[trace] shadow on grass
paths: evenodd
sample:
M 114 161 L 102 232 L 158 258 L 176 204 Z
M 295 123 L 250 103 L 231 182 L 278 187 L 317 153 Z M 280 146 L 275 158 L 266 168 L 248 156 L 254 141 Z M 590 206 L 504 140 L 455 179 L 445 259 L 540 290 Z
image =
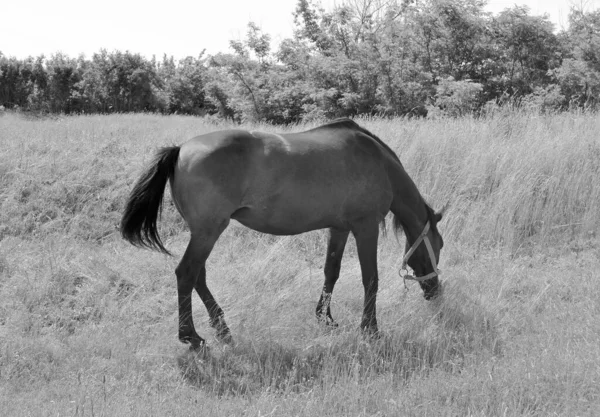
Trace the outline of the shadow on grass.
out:
M 178 364 L 184 378 L 189 384 L 218 395 L 247 395 L 266 390 L 283 393 L 298 392 L 341 383 L 362 383 L 382 375 L 397 383 L 404 383 L 415 375 L 423 375 L 434 369 L 452 373 L 459 372 L 469 363 L 485 361 L 490 357 L 502 354 L 495 316 L 463 294 L 452 292 L 449 296 L 425 305 L 415 320 L 405 320 L 400 328 L 393 333 L 382 333 L 378 339 L 367 338 L 355 329 L 343 328 L 313 340 L 309 340 L 302 346 L 285 345 L 275 340 L 241 340 L 234 346 L 214 346 L 209 350 L 199 353 L 187 351 L 178 358 Z
M 188 351 L 178 357 L 178 365 L 186 381 L 192 385 L 212 392 L 218 395 L 245 395 L 269 388 L 279 391 L 296 391 L 313 386 L 321 374 L 324 351 L 318 353 L 312 352 L 307 354 L 298 349 L 285 347 L 274 341 L 266 342 L 252 342 L 237 343 L 234 347 L 226 346 L 217 346 L 205 351 L 198 352 Z

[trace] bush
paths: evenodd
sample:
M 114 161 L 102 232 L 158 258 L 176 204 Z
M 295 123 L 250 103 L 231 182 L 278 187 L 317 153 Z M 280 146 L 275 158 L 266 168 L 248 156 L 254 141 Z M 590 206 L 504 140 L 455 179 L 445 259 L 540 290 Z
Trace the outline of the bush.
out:
M 479 107 L 480 95 L 483 89 L 483 85 L 467 80 L 455 81 L 453 77 L 449 77 L 445 79 L 442 79 L 436 87 L 436 92 L 435 101 L 433 106 L 428 106 L 428 111 L 430 116 L 443 116 L 458 117 L 471 113 Z
M 560 86 L 554 84 L 544 87 L 536 87 L 532 93 L 525 96 L 522 100 L 522 106 L 527 109 L 537 111 L 541 113 L 545 113 L 549 111 L 557 111 L 561 109 L 565 102 L 565 96 L 561 92 Z

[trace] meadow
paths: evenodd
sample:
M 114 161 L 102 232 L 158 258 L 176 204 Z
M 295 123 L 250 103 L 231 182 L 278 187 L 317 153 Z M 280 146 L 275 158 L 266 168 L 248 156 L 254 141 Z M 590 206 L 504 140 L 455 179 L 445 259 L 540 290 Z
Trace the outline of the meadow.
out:
M 579 114 L 537 115 L 506 112 L 479 119 L 395 120 L 362 119 L 357 121 L 391 145 L 427 200 L 436 208 L 451 204 L 439 227 L 445 242 L 440 261 L 445 287 L 443 298 L 428 303 L 415 282 L 404 284 L 397 274 L 405 240 L 390 232 L 379 241 L 380 291 L 378 301 L 380 340 L 365 339 L 358 329 L 364 298 L 354 240 L 350 238 L 332 304 L 332 314 L 341 327 L 330 330 L 319 325 L 313 313 L 321 290 L 327 231 L 318 231 L 290 237 L 263 235 L 232 223 L 219 240 L 207 264 L 208 285 L 224 310 L 236 343 L 232 347 L 218 344 L 199 297 L 193 298 L 196 330 L 209 341 L 210 353 L 195 354 L 177 340 L 177 306 L 174 270 L 187 243 L 188 233 L 167 195 L 160 228 L 163 239 L 174 257 L 132 247 L 121 239 L 117 228 L 130 189 L 158 146 L 178 144 L 196 135 L 233 126 L 204 118 L 149 115 L 72 116 L 41 119 L 9 114 L 0 117 L 0 415 L 5 416 L 316 416 L 591 416 L 600 414 L 600 147 L 600 116 Z M 280 132 L 307 129 L 311 124 L 286 127 L 246 124 L 243 128 Z

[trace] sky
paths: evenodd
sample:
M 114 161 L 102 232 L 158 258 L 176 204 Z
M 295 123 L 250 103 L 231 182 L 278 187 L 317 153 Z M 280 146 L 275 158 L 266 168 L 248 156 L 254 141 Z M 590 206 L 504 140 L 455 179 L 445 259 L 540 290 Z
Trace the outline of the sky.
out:
M 60 51 L 74 58 L 82 53 L 89 57 L 101 49 L 127 51 L 142 54 L 149 58 L 155 55 L 160 59 L 165 53 L 178 59 L 188 56 L 198 56 L 204 48 L 207 53 L 228 52 L 229 40 L 244 38 L 249 20 L 257 23 L 265 32 L 270 34 L 275 45 L 284 38 L 291 36 L 293 28 L 293 13 L 297 0 L 106 0 L 99 1 L 79 0 L 34 0 L 20 1 L 0 0 L 0 50 L 4 55 L 22 58 L 29 56 L 49 55 Z M 600 7 L 600 0 L 489 0 L 486 10 L 495 13 L 516 4 L 529 6 L 533 15 L 547 14 L 558 29 L 565 28 L 570 5 L 583 2 L 592 10 Z M 320 0 L 325 9 L 329 9 L 341 0 Z

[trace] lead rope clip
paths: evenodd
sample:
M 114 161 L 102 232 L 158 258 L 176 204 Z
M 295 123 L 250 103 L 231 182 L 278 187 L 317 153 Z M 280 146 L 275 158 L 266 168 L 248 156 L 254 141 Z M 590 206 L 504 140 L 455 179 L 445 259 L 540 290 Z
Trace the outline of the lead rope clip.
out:
M 403 267 L 399 270 L 399 274 L 400 276 L 403 280 L 404 287 L 407 292 L 410 290 L 406 283 L 407 279 L 408 275 L 409 277 L 408 270 L 404 267 Z

